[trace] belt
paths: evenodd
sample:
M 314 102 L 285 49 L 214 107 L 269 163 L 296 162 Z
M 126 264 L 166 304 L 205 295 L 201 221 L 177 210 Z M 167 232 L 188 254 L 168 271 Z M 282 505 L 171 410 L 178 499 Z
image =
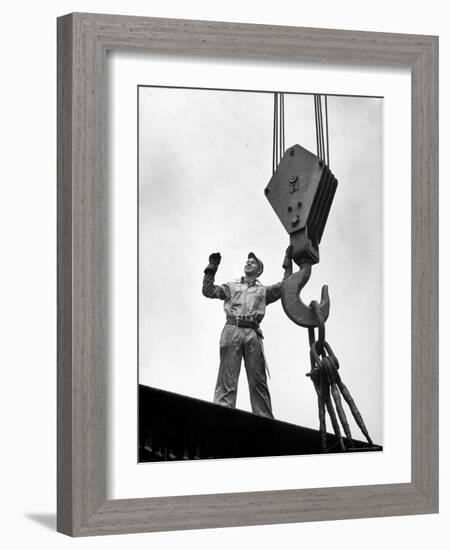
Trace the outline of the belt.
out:
M 226 324 L 228 325 L 232 325 L 245 328 L 252 328 L 256 330 L 260 329 L 259 328 L 259 324 L 255 321 L 244 319 L 233 317 L 227 317 Z

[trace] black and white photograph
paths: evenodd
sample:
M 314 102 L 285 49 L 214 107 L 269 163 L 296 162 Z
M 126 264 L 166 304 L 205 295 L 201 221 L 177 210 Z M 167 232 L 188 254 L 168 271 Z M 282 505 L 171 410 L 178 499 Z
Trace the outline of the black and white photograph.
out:
M 383 450 L 383 303 L 383 97 L 328 95 L 325 90 L 306 90 L 296 93 L 273 90 L 233 90 L 141 85 L 137 89 L 138 147 L 138 312 L 139 462 L 148 462 L 337 453 L 374 452 Z

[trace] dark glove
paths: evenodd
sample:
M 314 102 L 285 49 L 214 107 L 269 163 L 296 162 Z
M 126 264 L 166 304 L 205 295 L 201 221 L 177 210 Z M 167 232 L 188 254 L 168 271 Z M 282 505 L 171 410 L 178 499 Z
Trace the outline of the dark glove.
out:
M 214 266 L 217 267 L 218 267 L 221 261 L 221 255 L 218 251 L 217 253 L 212 253 L 209 257 L 209 264 Z
M 292 256 L 291 258 L 292 250 L 293 246 L 291 244 L 286 250 L 285 255 L 282 266 L 284 270 L 291 270 L 292 272 Z
M 205 273 L 209 272 L 213 274 L 215 274 L 221 261 L 221 254 L 218 252 L 214 253 L 212 253 L 209 257 L 209 263 L 207 267 L 206 267 L 204 271 Z

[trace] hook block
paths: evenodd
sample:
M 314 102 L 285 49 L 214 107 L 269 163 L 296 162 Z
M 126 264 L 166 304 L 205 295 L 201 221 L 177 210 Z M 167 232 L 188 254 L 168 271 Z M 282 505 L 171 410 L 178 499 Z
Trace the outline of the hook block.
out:
M 264 191 L 269 202 L 286 230 L 291 236 L 291 243 L 294 247 L 292 258 L 299 264 L 302 259 L 300 247 L 313 248 L 311 260 L 315 264 L 318 260 L 318 249 L 338 183 L 335 177 L 325 163 L 315 155 L 306 149 L 297 144 L 287 150 L 271 179 Z

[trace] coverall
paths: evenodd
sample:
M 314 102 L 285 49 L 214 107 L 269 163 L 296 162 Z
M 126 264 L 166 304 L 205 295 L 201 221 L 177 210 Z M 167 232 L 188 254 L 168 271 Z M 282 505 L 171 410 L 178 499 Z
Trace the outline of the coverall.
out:
M 253 413 L 273 419 L 271 402 L 267 379 L 267 370 L 262 341 L 263 336 L 259 325 L 265 314 L 266 305 L 273 303 L 280 298 L 282 282 L 269 286 L 264 286 L 257 280 L 247 285 L 244 276 L 240 279 L 220 285 L 214 285 L 214 273 L 206 272 L 203 281 L 203 295 L 210 298 L 223 300 L 227 321 L 222 332 L 220 342 L 220 364 L 213 402 L 234 408 L 236 404 L 237 390 L 242 358 L 243 357 L 249 386 L 250 398 Z M 227 323 L 238 320 L 256 322 L 256 328 L 238 326 Z

